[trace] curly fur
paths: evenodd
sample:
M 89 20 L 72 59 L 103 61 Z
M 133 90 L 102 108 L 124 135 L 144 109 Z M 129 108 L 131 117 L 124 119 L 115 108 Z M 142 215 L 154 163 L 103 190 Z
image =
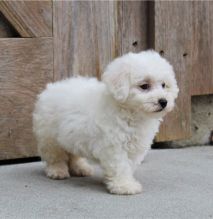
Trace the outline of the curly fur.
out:
M 94 160 L 100 164 L 104 171 L 105 177 L 105 182 L 109 191 L 116 194 L 135 194 L 141 192 L 142 188 L 140 184 L 133 176 L 134 171 L 136 167 L 143 159 L 150 147 L 155 136 L 158 131 L 160 123 L 164 115 L 173 109 L 175 100 L 178 93 L 178 89 L 173 69 L 169 63 L 157 53 L 153 51 L 145 51 L 137 54 L 129 53 L 112 61 L 107 67 L 102 77 L 101 82 L 94 78 L 80 77 L 76 77 L 49 84 L 46 88 L 38 97 L 33 116 L 33 129 L 38 141 L 38 149 L 42 159 L 46 161 L 47 165 L 46 172 L 49 177 L 59 179 L 69 177 L 70 173 L 81 176 L 86 176 L 92 174 L 92 169 L 83 158 Z M 167 106 L 162 109 L 159 103 L 159 99 L 167 99 Z M 145 83 L 149 84 L 150 88 L 145 91 L 140 87 Z M 165 87 L 161 86 L 165 82 Z

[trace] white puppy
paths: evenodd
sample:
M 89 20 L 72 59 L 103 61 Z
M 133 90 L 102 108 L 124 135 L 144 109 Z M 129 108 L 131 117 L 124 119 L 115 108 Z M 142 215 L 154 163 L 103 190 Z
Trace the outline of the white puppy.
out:
M 103 75 L 101 82 L 93 78 L 77 77 L 68 79 L 54 83 L 48 84 L 46 89 L 39 95 L 33 116 L 33 127 L 38 143 L 38 149 L 42 159 L 47 162 L 46 173 L 50 178 L 61 179 L 69 177 L 70 173 L 80 176 L 86 176 L 92 174 L 92 169 L 86 162 L 83 157 L 97 161 L 100 164 L 104 171 L 106 186 L 111 193 L 120 194 L 133 194 L 140 193 L 142 189 L 141 185 L 133 176 L 136 165 L 140 163 L 151 145 L 155 135 L 158 131 L 161 119 L 165 114 L 173 109 L 175 99 L 178 93 L 178 89 L 173 69 L 169 63 L 157 53 L 153 51 L 145 51 L 137 54 L 129 53 L 116 59 L 108 65 Z

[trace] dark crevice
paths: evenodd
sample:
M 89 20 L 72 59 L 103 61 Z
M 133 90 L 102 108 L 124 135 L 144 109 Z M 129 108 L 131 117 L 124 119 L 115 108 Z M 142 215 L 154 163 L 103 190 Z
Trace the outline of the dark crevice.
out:
M 0 165 L 11 165 L 24 163 L 28 163 L 41 161 L 40 157 L 31 157 L 29 158 L 22 158 L 12 159 L 4 160 L 0 160 Z
M 10 38 L 15 37 L 13 38 L 21 37 L 20 35 L 10 23 L 2 13 L 0 11 L 0 38 Z
M 155 2 L 153 1 L 147 1 L 147 48 L 150 49 L 155 49 L 155 10 L 154 6 Z

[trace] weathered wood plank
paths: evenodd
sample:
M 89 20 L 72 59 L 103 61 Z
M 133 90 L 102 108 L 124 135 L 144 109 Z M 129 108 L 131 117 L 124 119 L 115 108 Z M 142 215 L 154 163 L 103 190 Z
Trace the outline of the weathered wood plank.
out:
M 152 27 L 154 30 L 149 29 L 154 33 L 153 41 L 150 46 L 154 48 L 158 51 L 169 60 L 174 67 L 180 90 L 179 95 L 177 102 L 177 106 L 173 112 L 166 116 L 165 120 L 162 126 L 161 125 L 160 133 L 157 138 L 158 141 L 166 141 L 178 139 L 186 138 L 190 136 L 190 123 L 191 119 L 190 115 L 191 111 L 190 78 L 192 63 L 191 57 L 184 54 L 188 53 L 193 50 L 191 42 L 192 26 L 193 19 L 192 18 L 192 8 L 190 2 L 184 2 L 154 1 L 156 2 L 150 6 L 153 8 L 151 16 L 154 16 Z
M 116 32 L 115 30 L 116 36 L 116 44 L 117 54 L 120 55 L 124 54 L 131 51 L 134 52 L 139 52 L 148 48 L 147 41 L 148 34 L 147 33 L 147 9 L 148 9 L 147 5 L 148 5 L 146 1 L 118 1 L 117 4 L 117 19 Z
M 53 6 L 54 10 L 54 61 L 55 80 L 78 74 L 83 75 L 96 76 L 99 78 L 107 64 L 114 58 L 124 53 L 131 51 L 139 51 L 142 49 L 146 48 L 146 2 L 127 2 L 105 1 L 55 1 Z
M 192 33 L 189 37 L 192 44 L 191 51 L 187 51 L 190 58 L 192 62 L 191 77 L 191 82 L 190 80 L 191 88 L 191 95 L 198 95 L 209 94 L 213 93 L 213 34 L 213 1 L 196 1 L 191 4 L 192 9 L 192 13 L 191 15 L 193 20 Z
M 53 6 L 54 10 L 54 50 L 55 58 L 54 69 L 55 79 L 65 78 L 71 75 L 81 75 L 98 76 L 102 70 L 104 65 L 110 60 L 112 56 L 115 56 L 114 46 L 115 42 L 114 25 L 114 17 L 112 16 L 114 13 L 114 3 L 112 2 L 74 1 L 55 1 Z
M 22 37 L 47 37 L 52 36 L 52 2 L 51 0 L 45 1 L 25 1 L 19 0 L 21 1 L 0 1 L 0 10 L 8 20 Z
M 7 159 L 23 157 L 36 156 L 36 144 L 32 134 L 32 112 L 36 96 L 44 87 L 46 83 L 53 80 L 53 45 L 52 38 L 14 39 L 0 39 L 0 103 L 0 150 L 0 159 Z

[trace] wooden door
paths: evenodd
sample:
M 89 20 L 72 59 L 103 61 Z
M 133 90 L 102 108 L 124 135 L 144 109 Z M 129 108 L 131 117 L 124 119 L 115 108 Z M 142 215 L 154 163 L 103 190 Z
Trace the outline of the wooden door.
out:
M 32 134 L 32 120 L 31 116 L 33 107 L 37 93 L 43 89 L 46 83 L 53 80 L 53 49 L 52 26 L 52 1 L 1 1 L 0 6 L 1 17 L 0 27 L 0 102 L 0 160 L 6 159 L 35 156 L 37 154 L 36 149 L 36 144 Z
M 213 2 L 203 2 L 123 1 L 25 1 L 0 1 L 0 128 L 0 160 L 5 159 L 36 156 L 36 143 L 32 133 L 32 111 L 36 96 L 45 86 L 47 82 L 58 80 L 77 74 L 100 77 L 106 65 L 114 58 L 129 51 L 137 52 L 149 48 L 153 48 L 168 59 L 174 66 L 177 76 L 180 93 L 175 110 L 167 116 L 159 134 L 156 140 L 165 141 L 190 137 L 191 96 L 204 94 L 213 93 L 213 71 L 211 58 L 213 54 L 212 44 L 213 34 Z
M 161 127 L 160 133 L 157 139 L 159 141 L 166 141 L 178 139 L 182 139 L 190 137 L 191 131 L 191 96 L 196 95 L 204 95 L 213 93 L 213 63 L 212 59 L 213 55 L 213 2 L 209 1 L 160 1 L 149 3 L 149 21 L 150 19 L 149 27 L 151 39 L 150 42 L 150 46 L 154 48 L 165 57 L 173 64 L 177 77 L 180 90 L 176 109 L 166 117 L 165 121 Z

